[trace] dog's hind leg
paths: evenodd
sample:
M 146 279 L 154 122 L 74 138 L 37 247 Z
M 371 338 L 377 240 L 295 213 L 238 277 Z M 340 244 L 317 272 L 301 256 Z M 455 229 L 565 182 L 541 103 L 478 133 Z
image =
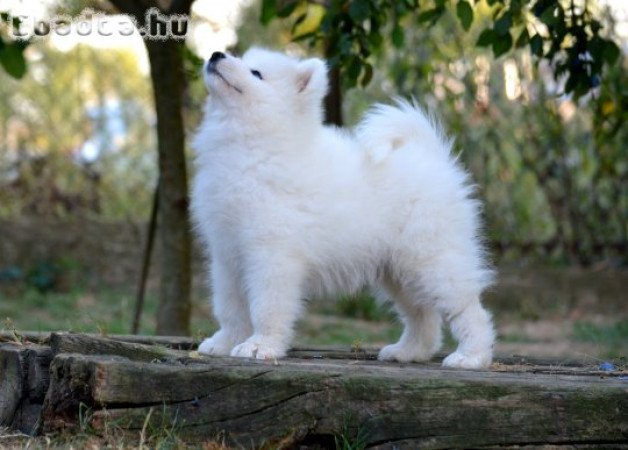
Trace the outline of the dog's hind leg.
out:
M 430 304 L 426 304 L 419 301 L 419 293 L 412 289 L 404 288 L 392 282 L 387 281 L 385 291 L 391 298 L 404 326 L 402 335 L 397 343 L 386 346 L 379 352 L 378 359 L 383 360 L 395 360 L 400 362 L 419 361 L 424 361 L 428 360 L 437 352 L 441 345 L 442 335 L 442 323 L 441 314 Z
M 425 293 L 434 306 L 450 324 L 452 334 L 458 343 L 457 350 L 442 361 L 444 366 L 474 369 L 487 367 L 491 362 L 495 334 L 490 314 L 483 308 L 480 302 L 480 294 L 490 274 L 487 270 L 481 268 L 471 256 L 458 252 L 450 251 L 441 253 L 432 257 L 423 264 L 419 279 Z
M 477 296 L 469 302 L 458 308 L 449 308 L 444 312 L 450 323 L 452 334 L 459 344 L 455 352 L 446 357 L 443 362 L 443 366 L 473 369 L 484 368 L 490 365 L 492 358 L 492 351 L 495 335 L 490 315 L 481 305 Z

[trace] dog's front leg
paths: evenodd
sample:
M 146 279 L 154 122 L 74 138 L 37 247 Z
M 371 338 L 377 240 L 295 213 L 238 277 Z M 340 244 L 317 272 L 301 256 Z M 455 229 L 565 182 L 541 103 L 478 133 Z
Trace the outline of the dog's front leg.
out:
M 229 260 L 229 258 L 224 257 L 224 253 L 214 252 L 212 256 L 211 275 L 211 284 L 213 288 L 213 311 L 220 328 L 213 336 L 204 340 L 199 347 L 199 353 L 210 355 L 229 355 L 234 347 L 248 337 L 252 331 L 252 326 L 246 297 L 238 273 L 237 262 Z
M 258 255 L 247 266 L 246 281 L 253 331 L 253 335 L 232 350 L 231 356 L 256 358 L 261 359 L 273 359 L 285 356 L 293 336 L 293 327 L 303 308 L 302 298 L 302 290 L 304 273 L 303 262 L 294 257 L 268 254 Z

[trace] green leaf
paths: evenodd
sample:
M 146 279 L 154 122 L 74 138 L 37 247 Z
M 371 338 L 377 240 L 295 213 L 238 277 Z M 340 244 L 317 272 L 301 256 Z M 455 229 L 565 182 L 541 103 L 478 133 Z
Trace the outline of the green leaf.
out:
M 512 26 L 512 15 L 510 11 L 507 11 L 495 22 L 494 27 L 495 32 L 500 35 L 504 35 L 509 34 L 510 29 Z
M 372 32 L 368 34 L 367 38 L 373 50 L 380 48 L 383 43 L 383 39 L 382 35 L 378 32 Z
M 441 7 L 436 7 L 436 8 L 422 12 L 418 17 L 417 20 L 420 23 L 427 22 L 431 21 L 432 23 L 436 21 L 443 13 L 445 8 Z
M 500 56 L 509 51 L 513 43 L 511 35 L 509 33 L 499 37 L 492 42 L 492 46 L 493 52 L 496 58 Z
M 397 48 L 401 48 L 403 46 L 405 38 L 404 32 L 402 28 L 399 24 L 396 24 L 394 28 L 393 29 L 391 38 L 392 40 L 393 45 Z
M 8 74 L 17 79 L 22 78 L 26 72 L 26 62 L 23 54 L 24 46 L 14 42 L 15 43 L 10 43 L 4 46 L 0 52 L 0 63 Z
M 367 19 L 370 15 L 369 2 L 364 0 L 353 0 L 350 4 L 348 12 L 352 19 L 357 22 L 361 22 Z
M 338 53 L 341 55 L 352 55 L 353 42 L 352 37 L 347 34 L 341 34 L 337 45 Z
M 291 33 L 294 37 L 295 33 L 295 29 L 304 21 L 308 14 L 304 13 L 302 14 L 296 18 L 292 26 L 291 31 Z
M 298 36 L 294 36 L 292 39 L 292 42 L 298 42 L 306 40 L 315 38 L 317 34 L 316 30 L 311 32 L 305 33 Z
M 371 81 L 373 76 L 373 68 L 371 64 L 365 64 L 363 68 L 364 69 L 364 73 L 361 80 L 361 85 L 362 87 L 366 87 Z
M 477 46 L 484 47 L 491 45 L 497 36 L 495 32 L 491 29 L 485 29 L 480 35 L 476 43 Z
M 456 8 L 456 12 L 461 24 L 465 30 L 469 30 L 473 20 L 473 9 L 467 0 L 460 0 L 457 4 Z
M 528 28 L 524 28 L 517 39 L 516 42 L 515 47 L 520 48 L 528 44 L 529 42 L 529 33 L 527 29 Z
M 541 36 L 537 34 L 536 34 L 531 38 L 529 43 L 531 52 L 538 57 L 542 57 L 543 55 L 543 40 Z
M 620 50 L 618 46 L 612 41 L 608 40 L 609 41 L 604 42 L 603 46 L 602 55 L 605 61 L 610 65 L 614 64 L 617 60 L 620 55 Z
M 262 24 L 267 25 L 277 14 L 277 9 L 276 0 L 263 0 L 261 8 L 261 15 L 260 20 Z
M 346 80 L 349 84 L 349 86 L 354 86 L 357 84 L 357 80 L 360 74 L 362 67 L 362 61 L 356 56 L 350 57 L 350 60 L 346 72 Z
M 294 11 L 299 4 L 301 2 L 298 0 L 294 0 L 287 2 L 281 9 L 276 12 L 277 17 L 281 18 L 285 18 L 290 16 Z
M 551 27 L 557 23 L 558 18 L 556 15 L 556 8 L 552 7 L 548 7 L 540 16 L 539 19 L 545 24 L 549 27 Z

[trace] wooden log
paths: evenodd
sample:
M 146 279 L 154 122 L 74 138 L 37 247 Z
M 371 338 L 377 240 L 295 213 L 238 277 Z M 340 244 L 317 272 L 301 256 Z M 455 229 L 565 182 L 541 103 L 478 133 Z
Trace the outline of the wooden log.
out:
M 27 381 L 28 397 L 31 401 L 42 404 L 50 382 L 49 371 L 49 367 L 53 357 L 53 353 L 50 347 L 32 344 L 26 346 L 27 372 Z
M 437 364 L 395 364 L 356 359 L 292 358 L 270 362 L 229 358 L 193 358 L 182 356 L 175 360 L 133 361 L 127 358 L 92 355 L 58 354 L 51 367 L 51 384 L 43 411 L 46 431 L 76 425 L 78 409 L 81 403 L 92 409 L 91 424 L 97 429 L 104 429 L 106 421 L 114 420 L 117 425 L 131 431 L 142 429 L 149 415 L 148 425 L 171 424 L 179 435 L 191 441 L 223 436 L 233 445 L 260 446 L 289 438 L 293 445 L 306 443 L 333 444 L 334 437 L 342 434 L 355 439 L 358 435 L 365 445 L 381 448 L 440 448 L 547 444 L 628 445 L 628 385 L 620 378 L 582 372 L 575 375 L 504 371 L 464 371 L 443 369 Z
M 59 332 L 20 332 L 19 335 L 28 343 L 38 343 L 49 346 L 52 335 L 67 336 L 77 342 L 82 341 L 82 349 L 77 348 L 76 353 L 91 352 L 89 348 L 95 346 L 94 342 L 102 339 L 125 343 L 134 343 L 154 346 L 155 345 L 177 350 L 195 350 L 200 343 L 192 337 L 174 336 L 115 335 L 111 335 Z M 513 371 L 516 365 L 516 371 L 525 370 L 535 372 L 547 372 L 554 373 L 562 371 L 572 373 L 576 367 L 578 370 L 589 371 L 593 362 L 598 360 L 585 361 L 572 359 L 542 358 L 518 355 L 500 355 L 495 359 L 501 366 L 493 368 L 497 370 Z M 378 349 L 369 347 L 361 347 L 357 349 L 348 346 L 300 346 L 289 351 L 288 357 L 311 359 L 361 359 L 373 360 L 377 359 Z M 0 342 L 13 341 L 15 336 L 10 332 L 0 332 Z M 436 362 L 442 361 L 448 353 L 440 353 L 432 359 Z
M 107 335 L 88 333 L 80 333 L 81 336 L 97 339 L 104 338 L 112 339 L 116 341 L 152 345 L 161 345 L 169 348 L 183 350 L 190 350 L 198 346 L 198 341 L 190 337 L 180 336 L 156 336 L 134 335 Z M 75 334 L 77 333 L 57 332 L 32 332 L 26 331 L 17 333 L 17 337 L 27 343 L 35 343 L 43 345 L 49 345 L 52 334 Z M 16 334 L 12 331 L 0 331 L 0 342 L 14 342 L 16 338 Z
M 52 357 L 52 350 L 48 347 L 33 344 L 5 343 L 0 345 L 0 425 L 16 429 L 28 434 L 35 434 L 38 430 L 43 402 L 49 385 L 49 367 Z
M 0 426 L 9 427 L 12 425 L 16 410 L 23 398 L 24 384 L 24 369 L 23 365 L 24 355 L 21 346 L 14 344 L 0 344 Z
M 65 353 L 75 353 L 87 355 L 110 355 L 121 356 L 138 361 L 146 361 L 161 360 L 169 358 L 176 358 L 187 354 L 184 352 L 179 352 L 163 345 L 150 345 L 139 343 L 129 342 L 125 342 L 107 337 L 70 333 L 52 333 L 50 337 L 50 346 L 54 354 Z

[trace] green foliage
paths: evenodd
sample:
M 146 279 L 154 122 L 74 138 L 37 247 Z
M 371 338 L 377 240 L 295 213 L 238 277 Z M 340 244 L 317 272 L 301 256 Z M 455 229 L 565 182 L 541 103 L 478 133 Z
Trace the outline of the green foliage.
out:
M 368 440 L 368 431 L 363 426 L 359 426 L 355 431 L 351 430 L 347 422 L 345 423 L 340 433 L 334 437 L 335 450 L 365 450 Z
M 348 296 L 344 296 L 338 299 L 336 304 L 337 311 L 341 316 L 369 320 L 380 320 L 389 315 L 385 309 L 379 304 L 375 298 L 366 291 L 359 294 Z
M 88 46 L 79 46 L 65 53 L 50 48 L 43 40 L 30 45 L 31 51 L 38 57 L 31 62 L 29 71 L 20 82 L 0 71 L 0 91 L 3 101 L 0 105 L 0 216 L 19 214 L 54 216 L 101 214 L 111 217 L 146 217 L 157 169 L 153 158 L 152 105 L 150 86 L 143 74 L 139 73 L 135 57 L 129 52 L 112 50 L 105 52 Z M 96 160 L 85 159 L 80 150 L 87 140 L 91 142 L 97 153 Z
M 387 101 L 391 94 L 418 98 L 422 104 L 437 108 L 449 132 L 457 137 L 457 147 L 479 186 L 478 193 L 485 205 L 484 214 L 490 242 L 501 251 L 501 261 L 528 259 L 589 265 L 606 258 L 619 265 L 626 261 L 621 242 L 627 242 L 628 186 L 623 181 L 628 175 L 624 144 L 628 138 L 625 122 L 627 100 L 625 68 L 615 65 L 608 71 L 604 82 L 594 98 L 590 96 L 578 106 L 572 99 L 557 96 L 561 86 L 555 84 L 550 73 L 535 66 L 526 50 L 513 52 L 509 57 L 492 60 L 479 49 L 472 49 L 477 37 L 460 29 L 457 16 L 450 14 L 435 27 L 406 29 L 407 51 L 383 52 L 373 56 L 373 64 L 377 69 L 369 89 L 348 92 L 344 98 L 347 116 L 355 120 L 372 102 Z M 506 68 L 514 72 L 517 78 L 507 80 Z
M 489 0 L 476 2 L 473 6 L 468 0 L 420 2 L 416 0 L 395 1 L 385 0 L 328 0 L 319 25 L 298 36 L 294 31 L 308 16 L 303 11 L 308 0 L 286 0 L 278 7 L 278 0 L 262 0 L 261 22 L 268 25 L 274 17 L 287 18 L 293 16 L 293 36 L 297 40 L 306 40 L 311 45 L 321 44 L 331 65 L 340 68 L 345 87 L 367 86 L 371 79 L 373 55 L 381 51 L 389 29 L 389 41 L 395 48 L 400 49 L 406 44 L 405 29 L 413 24 L 430 27 L 443 18 L 452 6 L 464 30 L 471 31 L 474 21 L 488 26 L 480 34 L 475 46 L 490 47 L 496 58 L 506 54 L 514 47 L 521 48 L 527 47 L 536 58 L 550 61 L 556 81 L 566 77 L 564 92 L 580 97 L 599 85 L 604 69 L 613 66 L 621 55 L 618 45 L 603 34 L 605 30 L 599 17 L 595 15 L 589 2 L 542 0 Z
M 64 292 L 68 290 L 70 285 L 74 283 L 78 275 L 76 262 L 70 259 L 60 258 L 61 259 L 35 261 L 29 266 L 21 267 L 13 265 L 5 267 L 0 270 L 0 286 L 6 287 L 9 286 L 35 290 L 40 293 L 44 294 L 52 292 Z
M 12 18 L 5 12 L 0 12 L 0 64 L 7 73 L 14 78 L 18 79 L 23 77 L 26 72 L 26 63 L 24 55 L 24 51 L 29 43 L 23 40 L 13 40 L 9 38 L 6 31 L 11 19 L 13 22 L 12 26 L 19 26 L 20 22 L 18 18 Z
M 397 2 L 378 0 L 350 1 L 342 0 L 331 0 L 325 10 L 316 26 L 311 26 L 303 33 L 294 36 L 297 41 L 306 40 L 312 45 L 321 44 L 330 64 L 341 68 L 345 87 L 349 88 L 360 84 L 365 87 L 372 79 L 372 68 L 369 58 L 372 53 L 381 50 L 384 41 L 383 37 L 384 29 L 391 23 L 389 34 L 390 41 L 397 49 L 405 45 L 404 21 L 407 16 L 418 8 L 419 0 L 408 0 Z M 268 23 L 275 17 L 286 17 L 295 16 L 293 20 L 293 32 L 309 17 L 305 11 L 308 1 L 300 0 L 284 2 L 284 7 L 278 11 L 276 0 L 263 0 L 261 10 L 261 22 Z
M 21 41 L 11 42 L 5 43 L 0 35 L 0 63 L 7 73 L 15 78 L 22 78 L 26 72 L 26 64 L 23 52 L 26 47 L 25 43 Z
M 60 268 L 55 264 L 48 262 L 40 262 L 30 272 L 27 279 L 28 284 L 41 292 L 46 292 L 54 289 L 58 282 Z
M 481 45 L 491 45 L 496 57 L 503 55 L 512 47 L 512 32 L 520 29 L 516 47 L 524 47 L 527 43 L 531 53 L 537 57 L 547 60 L 552 64 L 555 80 L 567 76 L 564 88 L 565 93 L 573 93 L 577 99 L 599 85 L 604 66 L 611 66 L 616 63 L 619 53 L 618 45 L 610 39 L 602 35 L 603 27 L 599 17 L 595 17 L 588 2 L 543 0 L 524 2 L 499 0 L 491 3 L 492 9 L 493 26 L 483 32 Z M 534 30 L 531 37 L 530 30 Z
M 473 9 L 469 2 L 465 0 L 459 0 L 456 7 L 456 12 L 461 24 L 466 31 L 468 31 L 473 21 Z

